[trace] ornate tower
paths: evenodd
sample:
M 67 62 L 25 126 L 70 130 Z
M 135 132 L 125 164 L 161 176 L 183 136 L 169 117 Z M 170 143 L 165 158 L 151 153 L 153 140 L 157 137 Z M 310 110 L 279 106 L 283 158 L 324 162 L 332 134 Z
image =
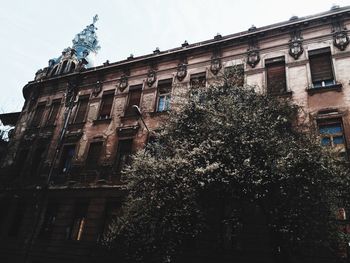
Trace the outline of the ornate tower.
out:
M 94 61 L 98 51 L 101 48 L 98 44 L 98 39 L 96 33 L 97 28 L 94 24 L 98 21 L 98 17 L 96 14 L 93 19 L 93 23 L 87 26 L 86 28 L 76 35 L 74 39 L 72 40 L 73 46 L 66 48 L 62 51 L 62 55 L 57 58 L 50 59 L 48 63 L 48 67 L 38 70 L 35 77 L 35 81 L 41 79 L 58 75 L 70 73 L 83 70 L 86 68 L 94 66 Z

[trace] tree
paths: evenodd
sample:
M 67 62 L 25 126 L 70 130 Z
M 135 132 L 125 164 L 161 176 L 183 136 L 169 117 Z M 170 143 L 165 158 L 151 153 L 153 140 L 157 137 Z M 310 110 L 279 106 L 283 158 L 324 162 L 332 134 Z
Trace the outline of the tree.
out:
M 132 165 L 124 171 L 124 178 L 128 185 L 129 193 L 126 199 L 122 217 L 117 219 L 106 239 L 113 252 L 126 262 L 200 262 L 257 262 L 311 262 L 315 260 L 328 262 L 337 261 L 340 247 L 346 237 L 342 234 L 335 218 L 337 209 L 344 205 L 344 199 L 349 197 L 348 191 L 349 185 L 348 171 L 345 162 L 320 146 L 317 138 L 297 122 L 300 108 L 288 101 L 256 93 L 252 88 L 235 86 L 225 80 L 222 84 L 199 90 L 192 90 L 188 102 L 181 109 L 171 113 L 169 119 L 158 134 L 156 140 L 134 156 Z

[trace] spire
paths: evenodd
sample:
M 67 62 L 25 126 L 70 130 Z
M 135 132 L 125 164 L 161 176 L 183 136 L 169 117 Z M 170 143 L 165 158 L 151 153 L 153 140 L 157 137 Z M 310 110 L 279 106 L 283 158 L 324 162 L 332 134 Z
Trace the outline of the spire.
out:
M 72 47 L 76 52 L 76 54 L 79 60 L 83 58 L 85 59 L 89 62 L 88 66 L 93 66 L 93 61 L 100 47 L 98 43 L 98 39 L 96 33 L 97 28 L 95 25 L 98 20 L 98 15 L 93 16 L 93 23 L 87 26 L 84 30 L 77 34 L 73 40 L 72 39 L 73 47 Z

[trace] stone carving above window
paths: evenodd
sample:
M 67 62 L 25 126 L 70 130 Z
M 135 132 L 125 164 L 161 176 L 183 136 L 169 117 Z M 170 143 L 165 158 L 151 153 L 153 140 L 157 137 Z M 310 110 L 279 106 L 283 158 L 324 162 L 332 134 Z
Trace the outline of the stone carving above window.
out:
M 156 71 L 154 69 L 150 69 L 148 72 L 146 81 L 148 86 L 151 87 L 155 82 L 157 77 L 156 76 Z
M 177 68 L 177 72 L 176 76 L 179 81 L 181 81 L 186 77 L 187 73 L 187 64 L 184 62 L 180 62 L 182 63 L 179 63 Z
M 92 93 L 94 97 L 97 97 L 98 95 L 102 90 L 102 83 L 101 81 L 97 81 L 94 86 L 93 88 L 93 92 Z
M 257 39 L 256 38 L 252 38 L 249 42 L 249 47 L 247 51 L 247 64 L 251 66 L 253 69 L 260 61 L 260 57 L 259 48 L 257 43 Z
M 213 55 L 211 59 L 211 63 L 210 68 L 211 72 L 216 76 L 222 67 L 220 55 L 220 51 L 221 50 L 217 49 L 215 51 L 214 49 Z
M 123 74 L 119 80 L 119 81 L 118 85 L 117 85 L 120 92 L 122 92 L 127 88 L 128 84 L 128 76 L 127 74 Z
M 302 39 L 300 30 L 296 29 L 291 32 L 291 38 L 289 42 L 289 54 L 296 60 L 298 59 L 303 52 L 304 50 L 302 44 Z
M 343 21 L 342 21 L 341 17 L 339 17 L 334 19 L 332 24 L 333 42 L 334 46 L 338 48 L 339 50 L 344 51 L 348 45 L 349 43 L 349 38 L 347 34 L 347 29 L 344 25 Z

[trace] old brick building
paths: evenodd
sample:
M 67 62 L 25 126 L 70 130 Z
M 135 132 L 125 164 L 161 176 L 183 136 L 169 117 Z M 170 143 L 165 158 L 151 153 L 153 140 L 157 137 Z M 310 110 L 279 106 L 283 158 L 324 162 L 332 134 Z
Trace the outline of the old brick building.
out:
M 98 242 L 113 217 L 118 215 L 125 190 L 120 179 L 121 168 L 128 160 L 129 154 L 143 147 L 150 136 L 149 132 L 159 127 L 168 110 L 184 100 L 189 89 L 195 85 L 208 85 L 229 69 L 237 69 L 244 73 L 244 83 L 255 86 L 258 92 L 290 98 L 305 109 L 305 115 L 319 133 L 323 145 L 333 147 L 343 155 L 347 155 L 350 136 L 350 85 L 349 81 L 350 53 L 348 31 L 350 24 L 350 7 L 333 7 L 330 11 L 302 18 L 292 17 L 287 21 L 226 36 L 216 35 L 213 39 L 193 44 L 183 43 L 180 47 L 164 51 L 154 50 L 152 54 L 139 57 L 130 56 L 125 60 L 94 67 L 93 58 L 99 49 L 95 25 L 96 20 L 74 38 L 72 47 L 64 50 L 59 58 L 50 60 L 48 67 L 38 71 L 34 79 L 23 88 L 25 102 L 1 166 L 0 262 L 91 262 L 100 257 Z M 140 116 L 132 105 L 137 105 L 141 112 Z

